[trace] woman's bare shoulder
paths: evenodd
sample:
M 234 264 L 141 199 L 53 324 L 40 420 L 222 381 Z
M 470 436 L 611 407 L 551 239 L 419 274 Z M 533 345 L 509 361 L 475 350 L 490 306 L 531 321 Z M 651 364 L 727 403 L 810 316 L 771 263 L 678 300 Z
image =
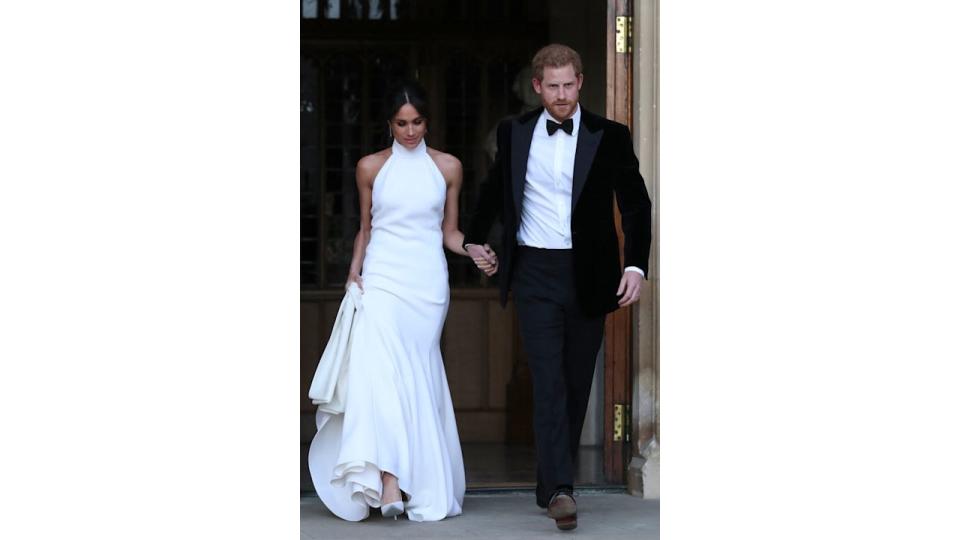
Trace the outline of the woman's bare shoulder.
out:
M 360 159 L 357 164 L 357 173 L 359 177 L 372 182 L 390 156 L 392 151 L 389 147 L 380 151 L 365 156 Z
M 450 175 L 457 174 L 462 172 L 462 165 L 459 159 L 450 154 L 428 147 L 428 152 L 430 156 L 435 162 L 442 173 L 447 177 Z

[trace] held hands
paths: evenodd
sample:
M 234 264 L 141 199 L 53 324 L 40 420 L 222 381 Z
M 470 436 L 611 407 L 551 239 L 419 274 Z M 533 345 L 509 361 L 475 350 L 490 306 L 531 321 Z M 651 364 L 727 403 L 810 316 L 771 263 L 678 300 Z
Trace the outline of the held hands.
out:
M 641 289 L 643 281 L 643 278 L 640 273 L 629 271 L 624 272 L 616 295 L 621 297 L 618 303 L 620 307 L 624 307 L 634 303 L 639 299 Z
M 496 254 L 487 243 L 482 246 L 475 244 L 469 244 L 466 249 L 469 255 L 473 260 L 478 269 L 484 272 L 487 276 L 491 276 L 497 273 L 499 264 Z

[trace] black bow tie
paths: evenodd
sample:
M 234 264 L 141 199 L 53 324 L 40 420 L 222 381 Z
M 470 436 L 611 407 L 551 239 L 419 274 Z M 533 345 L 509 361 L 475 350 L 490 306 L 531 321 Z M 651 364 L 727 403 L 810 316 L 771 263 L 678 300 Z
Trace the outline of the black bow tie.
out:
M 558 123 L 551 120 L 547 119 L 546 127 L 548 132 L 548 135 L 551 136 L 559 129 L 561 129 L 569 135 L 572 135 L 573 129 L 573 118 L 569 118 L 560 123 Z

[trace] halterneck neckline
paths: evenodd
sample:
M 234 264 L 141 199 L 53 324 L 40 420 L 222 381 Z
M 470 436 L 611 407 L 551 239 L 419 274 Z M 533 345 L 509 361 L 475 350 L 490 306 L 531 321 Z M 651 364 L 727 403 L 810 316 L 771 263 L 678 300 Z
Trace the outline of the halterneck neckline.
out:
M 392 154 L 397 156 L 408 157 L 415 157 L 425 155 L 427 154 L 427 146 L 424 139 L 422 138 L 417 146 L 412 149 L 407 148 L 395 139 L 392 146 Z

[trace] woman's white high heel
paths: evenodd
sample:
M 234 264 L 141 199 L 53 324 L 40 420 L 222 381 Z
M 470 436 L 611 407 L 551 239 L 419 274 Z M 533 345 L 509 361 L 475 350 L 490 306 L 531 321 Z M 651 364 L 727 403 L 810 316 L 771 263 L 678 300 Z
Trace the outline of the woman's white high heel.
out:
M 404 505 L 402 500 L 394 502 L 385 504 L 381 506 L 381 512 L 384 517 L 394 517 L 395 520 L 398 516 L 404 512 Z

